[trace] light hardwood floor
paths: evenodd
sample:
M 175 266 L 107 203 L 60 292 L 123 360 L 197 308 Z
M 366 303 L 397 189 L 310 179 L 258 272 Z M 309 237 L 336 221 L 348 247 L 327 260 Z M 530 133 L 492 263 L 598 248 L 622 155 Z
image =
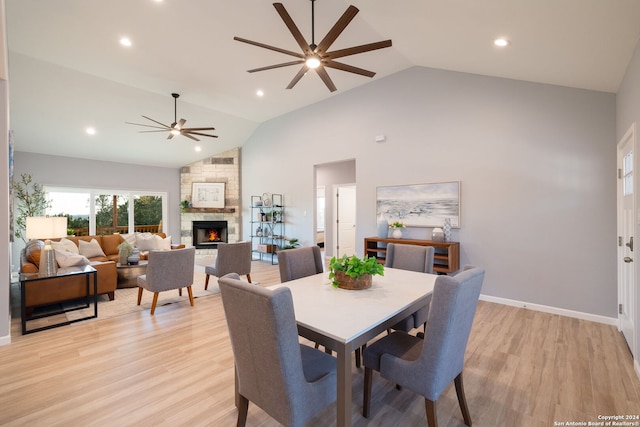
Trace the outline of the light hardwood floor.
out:
M 12 344 L 0 348 L 0 426 L 234 426 L 236 418 L 233 396 L 233 362 L 220 295 L 197 299 L 194 308 L 185 303 L 159 307 L 153 317 L 147 311 L 101 320 L 88 321 L 25 336 L 19 334 L 19 319 L 13 321 Z M 615 327 L 480 301 L 467 351 L 465 369 L 465 389 L 474 426 L 555 426 L 554 422 L 581 421 L 598 421 L 598 415 L 640 415 L 640 382 L 634 372 L 629 351 Z M 423 399 L 406 390 L 399 391 L 376 374 L 374 380 L 371 418 L 366 419 L 361 416 L 363 370 L 353 367 L 353 426 L 426 426 Z M 439 400 L 437 412 L 440 426 L 464 426 L 454 391 L 451 385 Z M 252 279 L 264 285 L 279 283 L 277 267 L 263 262 L 253 262 Z M 278 426 L 276 422 L 254 405 L 250 406 L 247 426 Z M 335 408 L 333 404 L 310 422 L 310 426 L 335 426 Z

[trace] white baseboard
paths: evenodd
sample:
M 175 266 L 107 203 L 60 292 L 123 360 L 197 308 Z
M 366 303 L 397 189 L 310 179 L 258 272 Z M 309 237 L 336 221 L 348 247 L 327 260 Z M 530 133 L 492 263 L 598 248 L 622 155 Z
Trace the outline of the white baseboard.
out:
M 486 295 L 480 295 L 480 300 L 506 305 L 529 309 L 553 314 L 601 323 L 616 326 L 618 326 L 618 319 L 587 313 L 570 310 L 554 307 L 530 303 Z

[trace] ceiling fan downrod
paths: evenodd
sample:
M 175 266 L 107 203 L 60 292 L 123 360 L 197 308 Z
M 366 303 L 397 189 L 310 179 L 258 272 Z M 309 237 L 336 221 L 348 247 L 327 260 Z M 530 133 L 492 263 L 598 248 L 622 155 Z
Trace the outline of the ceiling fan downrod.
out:
M 173 93 L 171 94 L 174 99 L 174 121 L 171 127 L 174 128 L 177 124 L 177 99 L 180 95 L 176 93 Z

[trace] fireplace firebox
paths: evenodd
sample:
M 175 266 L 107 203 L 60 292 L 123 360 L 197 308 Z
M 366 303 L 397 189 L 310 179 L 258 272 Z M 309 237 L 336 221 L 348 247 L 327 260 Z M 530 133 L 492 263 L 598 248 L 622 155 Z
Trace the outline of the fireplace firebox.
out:
M 227 221 L 192 221 L 192 244 L 198 249 L 213 249 L 217 248 L 218 243 L 224 243 L 228 242 Z

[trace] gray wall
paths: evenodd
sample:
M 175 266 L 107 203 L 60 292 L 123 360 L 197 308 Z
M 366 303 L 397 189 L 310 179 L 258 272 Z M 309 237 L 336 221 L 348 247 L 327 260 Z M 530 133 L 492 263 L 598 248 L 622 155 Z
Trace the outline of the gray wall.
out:
M 356 160 L 358 251 L 362 255 L 363 238 L 376 233 L 375 196 L 377 186 L 461 180 L 461 228 L 454 231 L 454 239 L 461 242 L 462 262 L 486 267 L 487 273 L 483 294 L 610 317 L 616 316 L 615 185 L 615 94 L 604 93 L 416 67 L 371 83 L 262 124 L 243 147 L 243 202 L 248 207 L 249 195 L 265 192 L 284 193 L 287 206 L 287 233 L 299 237 L 302 242 L 313 242 L 313 215 L 302 215 L 314 208 L 314 165 L 349 159 Z M 429 229 L 409 230 L 413 237 L 429 237 Z M 375 143 L 375 135 L 387 135 L 386 143 Z
M 616 109 L 617 113 L 616 140 L 620 141 L 629 128 L 635 123 L 635 135 L 636 145 L 640 140 L 640 48 L 640 42 L 636 47 L 634 55 L 629 65 L 623 81 L 620 87 L 617 97 Z M 640 376 L 640 365 L 638 362 L 640 359 L 640 292 L 638 292 L 638 280 L 640 280 L 640 267 L 637 256 L 634 263 L 636 272 L 635 313 L 635 347 L 634 351 L 636 363 L 636 370 Z M 640 162 L 640 156 L 636 153 L 635 159 L 636 183 L 640 182 L 637 173 Z M 635 233 L 636 240 L 640 235 L 640 228 L 637 223 Z M 640 212 L 639 200 L 636 196 L 636 211 Z M 635 188 L 639 188 L 637 184 Z
M 14 160 L 14 179 L 18 179 L 22 173 L 30 173 L 35 181 L 43 185 L 118 190 L 133 190 L 166 192 L 168 196 L 167 202 L 169 219 L 166 224 L 167 235 L 171 235 L 174 243 L 180 243 L 180 169 L 134 165 L 38 154 L 23 152 L 16 152 Z M 24 246 L 21 239 L 16 239 L 12 251 L 16 267 L 20 249 Z

